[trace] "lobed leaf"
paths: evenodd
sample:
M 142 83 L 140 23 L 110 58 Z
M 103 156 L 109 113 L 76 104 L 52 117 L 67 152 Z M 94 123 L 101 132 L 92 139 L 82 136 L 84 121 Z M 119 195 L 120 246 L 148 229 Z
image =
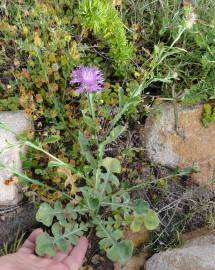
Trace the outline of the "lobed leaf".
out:
M 122 263 L 126 262 L 132 255 L 133 251 L 133 245 L 131 240 L 122 240 L 114 245 L 109 249 L 107 253 L 107 257 L 111 260 L 115 262 L 118 261 Z
M 121 165 L 119 160 L 115 158 L 110 157 L 106 157 L 104 160 L 103 158 L 102 165 L 108 172 L 115 173 L 120 173 L 121 171 Z
M 54 216 L 54 211 L 52 207 L 47 203 L 42 203 L 39 208 L 39 209 L 36 214 L 36 217 L 37 221 L 38 221 L 49 227 L 52 224 Z
M 159 218 L 157 213 L 151 209 L 146 213 L 148 214 L 144 215 L 144 223 L 145 227 L 149 230 L 153 230 L 157 228 L 160 222 Z
M 37 255 L 42 256 L 48 255 L 49 256 L 55 256 L 56 254 L 54 247 L 54 241 L 52 237 L 50 237 L 48 233 L 44 232 L 44 233 L 38 236 L 36 240 L 36 247 L 35 252 L 36 250 Z
M 148 202 L 144 201 L 146 200 L 141 199 L 138 199 L 134 202 L 133 207 L 133 208 L 136 213 L 140 215 L 143 214 L 147 214 L 147 213 L 149 210 L 149 206 Z

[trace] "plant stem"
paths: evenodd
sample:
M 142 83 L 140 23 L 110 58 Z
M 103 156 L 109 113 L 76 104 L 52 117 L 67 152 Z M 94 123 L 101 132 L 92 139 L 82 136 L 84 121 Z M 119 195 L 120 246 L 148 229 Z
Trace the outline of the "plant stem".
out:
M 119 196 L 125 193 L 133 191 L 146 186 L 151 184 L 155 184 L 162 180 L 166 180 L 171 179 L 171 178 L 185 175 L 183 171 L 178 173 L 168 175 L 168 176 L 157 179 L 152 180 L 147 182 L 148 181 L 146 181 L 142 183 L 131 187 L 124 190 L 120 190 L 114 194 L 112 195 L 116 196 L 119 195 Z M 195 172 L 195 167 L 194 166 L 190 167 L 187 167 L 191 169 L 191 170 L 188 174 L 192 172 Z
M 98 164 L 98 167 L 96 171 L 96 179 L 95 188 L 97 191 L 100 184 L 100 164 Z
M 109 179 L 110 175 L 110 172 L 108 172 L 105 178 L 105 179 L 102 191 L 101 192 L 99 201 L 101 201 L 102 198 L 106 189 Z
M 182 35 L 186 29 L 186 27 L 182 28 L 182 29 L 179 33 L 177 37 L 175 39 L 170 46 L 171 49 L 174 45 L 175 45 Z
M 90 93 L 86 96 L 88 96 L 88 100 L 90 112 L 93 120 L 95 124 L 95 119 L 96 121 L 95 117 L 94 104 L 94 100 L 93 93 Z
M 69 170 L 70 168 L 72 172 L 75 173 L 81 177 L 85 178 L 80 172 L 73 168 L 56 157 L 48 152 L 42 148 L 29 141 L 26 141 L 25 144 L 26 145 L 45 154 L 51 158 L 52 159 L 58 162 L 59 162 L 59 166 L 64 166 L 68 168 L 69 166 Z
M 64 197 L 71 200 L 72 199 L 69 195 L 64 192 L 58 190 L 54 188 L 42 183 L 37 180 L 30 178 L 26 175 L 20 173 L 16 171 L 13 171 L 14 174 L 22 179 L 23 181 L 28 182 L 32 184 L 33 184 L 47 188 L 48 190 L 60 192 Z

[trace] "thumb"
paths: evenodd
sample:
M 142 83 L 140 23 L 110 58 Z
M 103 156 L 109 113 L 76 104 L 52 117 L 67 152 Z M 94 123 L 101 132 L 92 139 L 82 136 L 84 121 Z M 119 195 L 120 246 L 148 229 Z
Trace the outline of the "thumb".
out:
M 34 254 L 35 249 L 35 245 L 36 239 L 39 235 L 43 233 L 43 230 L 39 228 L 35 230 L 34 230 L 27 239 L 24 243 L 22 247 L 18 250 L 18 253 L 29 254 Z

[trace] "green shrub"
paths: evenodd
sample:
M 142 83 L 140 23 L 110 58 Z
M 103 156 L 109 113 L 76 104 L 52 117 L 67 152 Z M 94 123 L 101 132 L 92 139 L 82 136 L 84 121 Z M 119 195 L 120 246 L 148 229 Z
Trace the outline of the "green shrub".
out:
M 127 70 L 133 54 L 133 50 L 131 45 L 128 42 L 126 38 L 125 28 L 117 10 L 113 6 L 112 1 L 108 0 L 83 0 L 80 4 L 79 11 L 79 15 L 80 21 L 84 29 L 92 31 L 99 39 L 109 46 L 109 54 L 113 62 L 113 65 L 118 75 L 124 75 Z

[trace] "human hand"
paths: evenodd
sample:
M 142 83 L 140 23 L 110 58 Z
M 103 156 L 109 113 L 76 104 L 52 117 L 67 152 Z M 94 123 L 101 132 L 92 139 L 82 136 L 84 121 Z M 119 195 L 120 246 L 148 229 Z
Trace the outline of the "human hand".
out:
M 7 255 L 0 258 L 0 269 L 9 270 L 78 270 L 81 266 L 88 246 L 88 242 L 85 237 L 81 237 L 78 244 L 74 247 L 70 247 L 67 252 L 58 252 L 55 257 L 40 257 L 34 254 L 35 248 L 35 242 L 37 237 L 42 233 L 42 229 L 35 229 L 29 237 L 24 243 L 22 247 L 16 253 Z

